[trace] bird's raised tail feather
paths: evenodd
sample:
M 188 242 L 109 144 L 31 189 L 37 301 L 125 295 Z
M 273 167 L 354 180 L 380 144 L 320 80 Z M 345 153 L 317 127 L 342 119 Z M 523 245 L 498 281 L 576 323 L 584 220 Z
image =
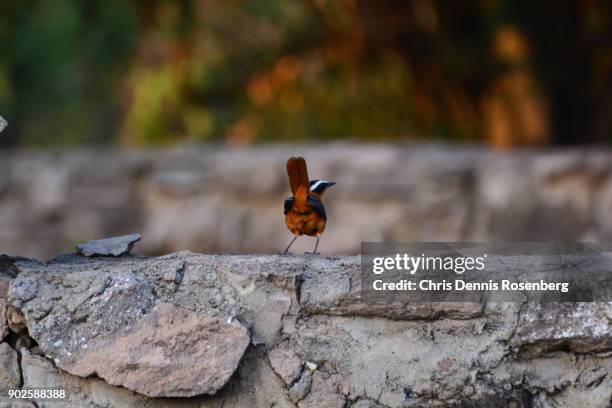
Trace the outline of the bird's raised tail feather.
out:
M 309 190 L 309 181 L 306 163 L 303 157 L 291 157 L 287 162 L 287 170 L 292 193 L 297 203 L 306 203 Z

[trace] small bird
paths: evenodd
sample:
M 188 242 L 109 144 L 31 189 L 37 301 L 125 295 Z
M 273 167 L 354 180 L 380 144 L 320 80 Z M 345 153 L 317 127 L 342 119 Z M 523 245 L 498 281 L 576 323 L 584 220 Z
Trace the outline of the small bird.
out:
M 286 255 L 290 247 L 300 235 L 306 235 L 316 237 L 317 239 L 314 250 L 311 254 L 318 254 L 317 250 L 319 242 L 320 236 L 325 229 L 327 217 L 324 205 L 321 200 L 323 194 L 327 189 L 337 183 L 321 180 L 309 180 L 306 163 L 303 157 L 291 157 L 287 162 L 287 170 L 291 189 L 293 196 L 288 198 L 284 202 L 285 223 L 287 227 L 295 236 L 293 239 L 281 254 Z

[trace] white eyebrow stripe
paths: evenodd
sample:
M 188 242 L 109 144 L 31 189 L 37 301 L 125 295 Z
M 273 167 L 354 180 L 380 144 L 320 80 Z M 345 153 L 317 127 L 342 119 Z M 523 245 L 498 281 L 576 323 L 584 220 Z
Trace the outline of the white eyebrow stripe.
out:
M 310 191 L 314 191 L 322 184 L 327 182 L 324 180 L 318 180 L 315 184 L 314 183 L 310 189 Z

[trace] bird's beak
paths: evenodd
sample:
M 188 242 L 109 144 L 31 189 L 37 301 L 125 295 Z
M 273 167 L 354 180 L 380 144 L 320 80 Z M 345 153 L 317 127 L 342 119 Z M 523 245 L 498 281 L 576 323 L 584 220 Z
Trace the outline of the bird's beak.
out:
M 329 182 L 327 187 L 330 187 L 336 184 L 335 182 Z

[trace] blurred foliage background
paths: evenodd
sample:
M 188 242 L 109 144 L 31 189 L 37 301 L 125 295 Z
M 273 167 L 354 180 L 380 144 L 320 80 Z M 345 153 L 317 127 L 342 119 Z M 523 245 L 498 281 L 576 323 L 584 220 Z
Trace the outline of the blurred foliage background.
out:
M 367 140 L 419 138 L 485 142 L 500 147 L 523 145 L 605 143 L 612 142 L 612 2 L 601 0 L 468 0 L 450 3 L 440 0 L 173 0 L 0 0 L 0 112 L 10 124 L 0 138 L 1 147 L 90 144 L 153 145 L 188 141 L 207 141 L 241 145 L 272 141 L 311 141 L 344 138 Z

